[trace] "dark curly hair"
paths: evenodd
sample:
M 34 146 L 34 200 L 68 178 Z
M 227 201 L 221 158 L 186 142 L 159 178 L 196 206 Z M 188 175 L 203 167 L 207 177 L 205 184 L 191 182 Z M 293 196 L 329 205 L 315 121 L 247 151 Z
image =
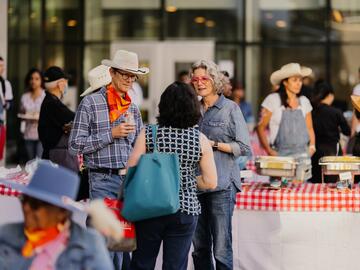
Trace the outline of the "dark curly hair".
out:
M 174 82 L 166 88 L 161 97 L 159 105 L 159 116 L 157 117 L 157 121 L 160 127 L 161 126 L 179 128 L 187 128 L 195 126 L 198 122 L 201 116 L 200 109 L 200 105 L 195 92 L 189 85 L 181 82 Z
M 41 81 L 41 86 L 44 90 L 44 81 L 43 74 L 39 69 L 35 68 L 31 68 L 26 75 L 24 82 L 25 83 L 26 91 L 31 91 L 34 89 L 31 89 L 30 84 L 31 79 L 33 74 L 36 73 L 38 73 L 40 75 Z

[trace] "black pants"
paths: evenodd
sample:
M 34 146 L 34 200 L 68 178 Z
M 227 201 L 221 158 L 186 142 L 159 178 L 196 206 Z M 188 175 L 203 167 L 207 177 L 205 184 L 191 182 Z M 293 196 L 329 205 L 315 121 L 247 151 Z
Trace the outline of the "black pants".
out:
M 316 145 L 316 151 L 312 157 L 312 177 L 310 181 L 310 182 L 315 183 L 321 183 L 322 179 L 321 166 L 318 164 L 320 159 L 324 156 L 335 156 L 337 153 L 340 157 L 343 153 L 341 147 L 337 148 L 337 143 L 324 143 L 326 144 L 322 144 Z M 338 177 L 330 175 L 325 177 L 325 182 L 336 182 Z M 338 150 L 339 150 L 338 154 L 337 151 Z
M 132 253 L 131 268 L 133 270 L 151 270 L 155 268 L 156 261 L 159 251 L 161 243 L 163 242 L 163 270 L 186 270 L 187 268 L 189 250 L 191 245 L 191 241 L 197 224 L 198 216 L 193 216 L 178 212 L 178 213 L 161 217 L 146 220 L 135 223 L 137 242 L 137 249 Z

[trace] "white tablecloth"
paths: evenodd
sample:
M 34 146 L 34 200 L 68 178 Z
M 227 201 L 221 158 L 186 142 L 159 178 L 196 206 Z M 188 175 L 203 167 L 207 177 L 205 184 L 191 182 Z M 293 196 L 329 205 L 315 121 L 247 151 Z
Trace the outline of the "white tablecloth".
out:
M 233 230 L 234 244 L 233 242 L 234 254 L 234 269 L 259 270 L 333 270 L 355 270 L 359 269 L 360 243 L 360 214 L 348 212 L 278 212 L 244 211 L 236 210 L 233 221 L 234 226 Z

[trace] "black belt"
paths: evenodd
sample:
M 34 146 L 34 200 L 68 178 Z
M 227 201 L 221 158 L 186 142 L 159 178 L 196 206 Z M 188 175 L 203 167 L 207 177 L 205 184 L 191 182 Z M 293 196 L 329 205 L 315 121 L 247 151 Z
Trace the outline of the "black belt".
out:
M 126 175 L 126 169 L 124 168 L 115 169 L 111 168 L 89 168 L 89 171 L 92 172 L 107 174 L 124 175 Z

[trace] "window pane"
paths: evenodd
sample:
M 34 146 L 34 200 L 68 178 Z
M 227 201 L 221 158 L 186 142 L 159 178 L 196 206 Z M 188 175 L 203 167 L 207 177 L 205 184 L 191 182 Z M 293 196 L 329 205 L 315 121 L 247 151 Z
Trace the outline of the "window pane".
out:
M 254 108 L 259 108 L 259 106 L 267 94 L 268 95 L 272 90 L 272 86 L 269 80 L 271 73 L 281 68 L 281 66 L 291 62 L 296 62 L 304 66 L 310 67 L 313 71 L 314 77 L 314 81 L 321 78 L 325 79 L 325 50 L 323 46 L 285 47 L 267 47 L 263 48 L 259 46 L 252 46 L 247 48 L 246 55 L 246 88 L 251 98 Z
M 325 31 L 326 19 L 326 8 L 325 1 L 319 0 L 287 0 L 279 1 L 257 0 L 247 0 L 246 4 L 247 8 L 247 40 L 250 41 L 299 41 L 320 41 L 324 40 L 326 35 Z
M 166 0 L 166 34 L 167 38 L 212 38 L 223 41 L 232 40 L 241 40 L 243 36 L 243 8 L 242 1 L 227 0 L 219 1 L 208 0 L 198 1 L 172 0 Z
M 342 0 L 331 0 L 332 4 L 331 29 L 331 36 L 332 40 L 344 42 L 351 41 L 360 41 L 360 37 L 359 33 L 360 29 L 360 1 Z
M 84 68 L 83 72 L 84 84 L 84 88 L 85 90 L 88 86 L 89 88 L 88 77 L 88 72 L 93 68 L 101 64 L 101 60 L 105 59 L 109 59 L 110 55 L 109 54 L 110 50 L 110 46 L 108 45 L 88 45 L 85 47 L 84 60 Z
M 29 39 L 39 41 L 40 37 L 41 29 L 41 0 L 26 1 L 14 0 L 9 1 L 8 14 L 8 21 L 9 25 L 8 34 L 8 38 L 11 40 Z
M 219 65 L 221 69 L 228 72 L 230 76 L 231 79 L 234 79 L 241 82 L 244 82 L 243 73 L 243 54 L 242 56 L 243 47 L 234 45 L 217 45 L 216 50 L 216 61 Z
M 80 22 L 81 15 L 80 4 L 80 0 L 64 0 L 60 1 L 54 0 L 45 0 L 46 8 L 46 40 L 64 40 L 68 41 L 77 40 L 81 40 L 81 20 Z
M 346 46 L 344 45 L 342 46 L 333 46 L 331 49 L 332 53 L 331 78 L 334 88 L 336 94 L 339 99 L 349 102 L 349 97 L 355 85 L 359 83 L 358 68 L 359 70 L 360 64 L 358 58 L 353 56 L 360 55 L 360 45 L 350 45 Z
M 130 38 L 149 39 L 158 39 L 160 30 L 160 0 L 125 0 L 121 1 L 111 0 L 94 0 L 90 1 L 85 1 L 85 40 L 90 40 L 95 41 L 97 40 L 110 42 L 115 39 L 123 38 L 132 39 Z

